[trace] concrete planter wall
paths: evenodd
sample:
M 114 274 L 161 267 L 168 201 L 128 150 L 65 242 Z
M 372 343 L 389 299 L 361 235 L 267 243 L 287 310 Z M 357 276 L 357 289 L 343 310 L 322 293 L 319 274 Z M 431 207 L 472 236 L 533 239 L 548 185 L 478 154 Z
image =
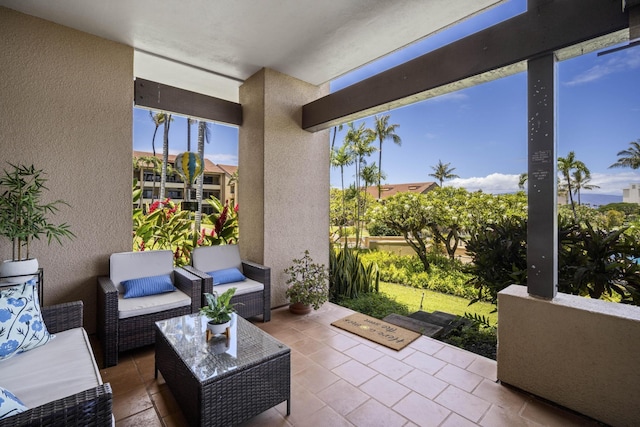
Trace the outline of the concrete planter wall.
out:
M 640 375 L 637 361 L 640 354 L 640 307 L 631 306 L 559 293 L 552 301 L 530 297 L 525 286 L 512 285 L 499 293 L 498 301 L 499 313 L 498 344 L 498 379 L 509 384 L 603 422 L 615 426 L 636 426 L 640 417 L 640 408 L 637 399 L 640 394 Z

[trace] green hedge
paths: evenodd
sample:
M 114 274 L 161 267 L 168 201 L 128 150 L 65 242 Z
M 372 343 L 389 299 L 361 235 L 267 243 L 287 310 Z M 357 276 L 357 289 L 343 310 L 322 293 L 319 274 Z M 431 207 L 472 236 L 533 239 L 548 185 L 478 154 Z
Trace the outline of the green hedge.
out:
M 378 265 L 381 281 L 406 285 L 417 288 L 426 289 L 470 299 L 477 297 L 477 291 L 474 286 L 468 283 L 472 276 L 462 271 L 463 267 L 460 262 L 438 254 L 428 254 L 431 265 L 430 273 L 425 272 L 422 264 L 417 256 L 402 256 L 383 251 L 363 251 L 360 258 L 367 263 L 373 262 Z

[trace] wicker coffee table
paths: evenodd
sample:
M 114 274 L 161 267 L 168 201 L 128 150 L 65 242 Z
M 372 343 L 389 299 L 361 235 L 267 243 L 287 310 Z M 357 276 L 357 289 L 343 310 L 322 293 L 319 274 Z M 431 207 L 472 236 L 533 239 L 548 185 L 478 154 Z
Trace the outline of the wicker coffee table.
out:
M 160 371 L 188 421 L 190 425 L 211 426 L 227 426 L 239 424 L 282 402 L 287 400 L 287 415 L 290 415 L 290 349 L 240 316 L 235 316 L 228 340 L 224 335 L 207 341 L 205 335 L 207 319 L 196 313 L 156 322 L 155 364 L 156 374 Z

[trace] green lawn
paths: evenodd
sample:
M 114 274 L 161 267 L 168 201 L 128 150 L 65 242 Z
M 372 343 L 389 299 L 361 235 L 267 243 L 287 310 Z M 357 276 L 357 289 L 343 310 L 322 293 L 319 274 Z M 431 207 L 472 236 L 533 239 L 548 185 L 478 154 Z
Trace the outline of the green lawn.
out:
M 498 318 L 497 313 L 491 313 L 496 308 L 494 305 L 484 302 L 478 302 L 469 306 L 469 300 L 459 297 L 440 293 L 428 290 L 415 288 L 381 281 L 379 291 L 396 299 L 400 303 L 408 305 L 410 313 L 420 310 L 420 301 L 424 292 L 424 298 L 422 310 L 427 312 L 440 311 L 463 316 L 465 312 L 478 314 L 489 318 L 492 325 L 496 323 Z

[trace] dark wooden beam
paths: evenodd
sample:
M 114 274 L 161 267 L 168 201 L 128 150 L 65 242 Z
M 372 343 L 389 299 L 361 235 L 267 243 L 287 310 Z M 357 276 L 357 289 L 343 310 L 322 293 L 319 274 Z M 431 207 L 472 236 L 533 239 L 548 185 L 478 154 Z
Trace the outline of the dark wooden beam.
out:
M 570 46 L 624 29 L 629 27 L 628 13 L 624 12 L 620 0 L 541 0 L 535 2 L 536 6 L 522 14 L 367 79 L 303 106 L 302 126 L 305 130 L 314 131 L 325 129 L 338 123 L 364 117 L 434 96 L 433 90 L 451 85 L 451 90 L 459 89 L 465 85 L 455 84 L 506 67 Z M 498 72 L 493 78 L 502 76 Z
M 150 108 L 156 110 L 178 113 L 191 117 L 215 121 L 240 126 L 242 122 L 242 108 L 240 104 L 225 100 L 189 91 L 147 80 L 138 78 L 135 80 L 134 101 L 135 105 Z

